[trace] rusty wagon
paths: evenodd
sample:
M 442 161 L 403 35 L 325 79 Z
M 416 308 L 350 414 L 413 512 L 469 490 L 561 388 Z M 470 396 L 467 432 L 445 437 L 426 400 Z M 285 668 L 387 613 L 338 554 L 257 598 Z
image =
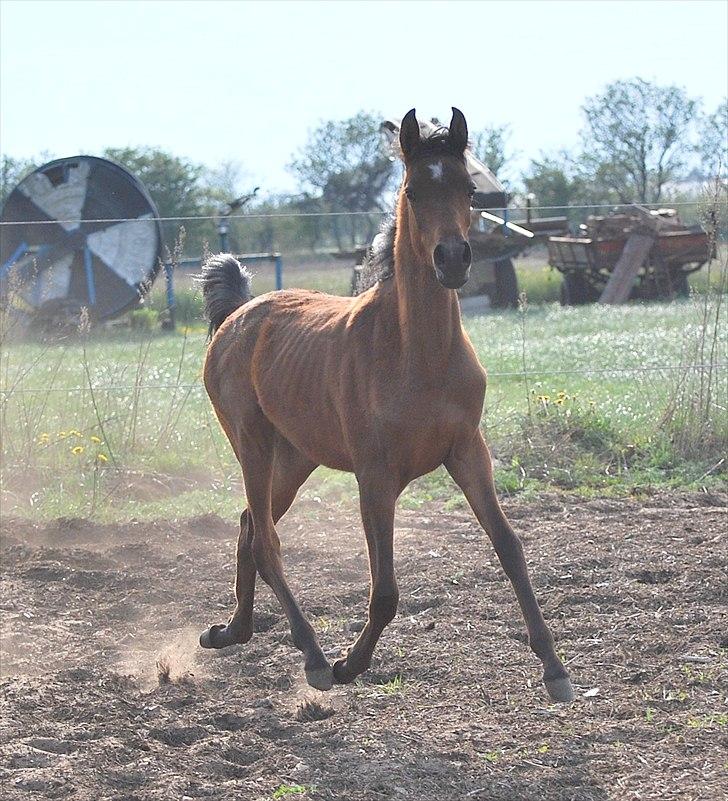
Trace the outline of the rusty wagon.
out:
M 578 236 L 552 236 L 548 238 L 549 264 L 563 274 L 561 305 L 578 305 L 593 302 L 621 302 L 628 299 L 669 299 L 688 294 L 688 275 L 700 269 L 714 254 L 714 247 L 705 231 L 699 226 L 684 226 L 675 209 L 667 208 L 651 210 L 636 204 L 603 216 L 591 216 L 581 225 Z

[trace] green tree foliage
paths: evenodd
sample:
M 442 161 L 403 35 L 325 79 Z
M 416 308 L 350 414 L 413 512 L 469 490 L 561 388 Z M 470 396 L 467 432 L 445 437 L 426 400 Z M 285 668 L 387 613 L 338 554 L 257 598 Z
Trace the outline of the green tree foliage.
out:
M 637 78 L 609 84 L 602 93 L 588 99 L 583 107 L 586 123 L 582 133 L 583 153 L 580 160 L 584 174 L 600 185 L 616 194 L 621 202 L 655 202 L 660 200 L 666 184 L 683 176 L 690 155 L 694 122 L 698 108 L 698 101 L 689 97 L 683 89 L 675 86 L 661 86 Z
M 728 172 L 728 99 L 724 99 L 713 114 L 703 116 L 700 121 L 697 149 L 700 161 L 699 171 L 705 179 L 712 179 L 719 176 L 724 178 Z
M 574 168 L 567 154 L 562 152 L 556 156 L 547 156 L 543 155 L 538 159 L 531 160 L 529 170 L 523 177 L 524 184 L 527 191 L 535 195 L 538 206 L 565 207 L 576 202 L 582 188 L 574 173 Z
M 107 148 L 101 155 L 122 165 L 144 184 L 157 206 L 160 216 L 164 218 L 178 218 L 213 215 L 220 205 L 218 196 L 205 182 L 206 170 L 204 166 L 153 147 L 127 147 L 123 148 Z M 213 223 L 190 222 L 182 220 L 171 220 L 163 223 L 163 233 L 166 246 L 172 251 L 182 226 L 185 230 L 185 254 L 199 255 L 207 242 L 216 242 L 216 235 Z
M 124 148 L 109 148 L 103 151 L 103 156 L 124 166 L 143 183 L 155 201 L 161 217 L 185 217 L 201 213 L 209 208 L 209 196 L 202 184 L 201 180 L 205 173 L 204 166 L 173 155 L 157 148 L 144 147 L 138 148 L 128 147 Z
M 8 196 L 19 182 L 29 173 L 42 163 L 32 159 L 14 158 L 4 154 L 0 156 L 0 204 L 4 203 Z
M 502 181 L 508 180 L 504 170 L 509 160 L 513 159 L 514 154 L 509 152 L 509 142 L 511 135 L 510 125 L 492 125 L 475 132 L 471 136 L 471 149 L 475 156 L 481 161 Z
M 553 156 L 542 154 L 540 158 L 531 160 L 529 168 L 523 175 L 523 181 L 526 191 L 535 195 L 535 206 L 548 207 L 536 210 L 536 215 L 541 217 L 556 216 L 569 216 L 573 223 L 581 222 L 585 213 L 592 212 L 577 207 L 595 204 L 617 203 L 618 199 L 613 190 L 586 173 L 583 163 L 573 157 L 566 151 L 561 151 Z
M 390 187 L 396 169 L 385 148 L 379 129 L 381 117 L 375 114 L 361 112 L 346 120 L 324 122 L 310 134 L 307 142 L 288 167 L 298 179 L 301 191 L 307 198 L 319 198 L 322 209 L 334 211 L 364 212 L 383 208 L 385 194 Z M 363 238 L 369 238 L 373 232 L 371 222 L 366 218 L 360 221 L 353 217 L 347 220 L 332 219 L 332 233 L 341 250 L 346 237 L 353 247 Z

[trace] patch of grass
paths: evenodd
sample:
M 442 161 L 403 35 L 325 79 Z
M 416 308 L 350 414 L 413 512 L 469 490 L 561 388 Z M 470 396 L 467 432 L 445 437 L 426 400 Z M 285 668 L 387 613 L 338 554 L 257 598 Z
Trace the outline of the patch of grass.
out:
M 595 400 L 585 403 L 561 390 L 554 396 L 533 394 L 531 413 L 524 416 L 522 423 L 522 436 L 515 439 L 511 446 L 502 446 L 502 450 L 509 458 L 511 469 L 517 469 L 522 477 L 570 489 L 596 484 L 601 487 L 610 480 L 620 480 L 639 446 L 597 409 Z
M 376 685 L 377 689 L 382 693 L 386 695 L 396 695 L 402 693 L 405 688 L 405 683 L 401 674 L 398 674 L 390 680 L 382 684 Z
M 281 784 L 272 794 L 272 799 L 279 799 L 294 795 L 300 795 L 304 796 L 309 794 L 315 792 L 315 787 L 298 784 L 289 785 L 287 784 Z
M 132 330 L 139 331 L 152 331 L 156 329 L 159 324 L 160 312 L 156 309 L 149 307 L 143 307 L 130 312 L 128 316 L 130 326 Z
M 728 714 L 706 714 L 699 717 L 692 717 L 687 720 L 687 727 L 695 729 L 711 728 L 715 726 L 724 727 L 728 724 Z
M 562 275 L 556 270 L 548 265 L 545 252 L 540 258 L 528 258 L 521 260 L 516 260 L 514 265 L 516 270 L 519 291 L 526 294 L 530 305 L 559 302 Z
M 205 326 L 199 322 L 170 333 L 111 328 L 50 342 L 32 341 L 4 343 L 0 365 L 0 428 L 3 444 L 3 513 L 45 519 L 62 515 L 93 516 L 104 520 L 193 515 L 209 511 L 234 518 L 244 504 L 240 471 L 200 381 L 205 347 Z M 721 444 L 725 412 L 716 411 L 713 442 L 687 457 L 676 449 L 672 430 L 661 425 L 675 376 L 683 358 L 686 338 L 699 336 L 702 318 L 692 301 L 564 309 L 552 303 L 529 308 L 525 322 L 517 312 L 503 311 L 466 317 L 464 323 L 489 376 L 483 425 L 496 461 L 495 479 L 500 493 L 531 495 L 549 485 L 584 493 L 627 493 L 645 486 L 687 487 L 720 485 L 727 467 L 714 452 Z M 320 499 L 356 506 L 358 490 L 354 476 L 320 468 L 300 493 L 306 515 L 317 516 Z M 413 483 L 400 498 L 404 509 L 435 502 L 447 509 L 464 506 L 463 496 L 443 468 Z M 712 358 L 719 365 L 727 361 L 725 342 L 718 341 Z M 718 323 L 725 326 L 725 306 Z

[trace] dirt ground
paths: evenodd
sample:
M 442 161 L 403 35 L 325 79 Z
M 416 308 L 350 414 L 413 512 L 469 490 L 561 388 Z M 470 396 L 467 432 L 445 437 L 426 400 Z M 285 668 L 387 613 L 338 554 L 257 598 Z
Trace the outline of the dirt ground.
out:
M 271 592 L 259 580 L 255 637 L 246 645 L 213 652 L 199 648 L 196 637 L 210 623 L 223 622 L 231 608 L 235 524 L 215 517 L 111 526 L 67 519 L 44 525 L 5 519 L 2 561 L 2 699 L 0 782 L 3 799 L 296 799 L 473 799 L 477 801 L 644 799 L 721 799 L 728 793 L 726 668 L 728 664 L 726 496 L 699 494 L 659 494 L 632 500 L 583 500 L 549 494 L 536 502 L 507 502 L 506 508 L 525 545 L 534 583 L 578 692 L 573 706 L 551 705 L 540 682 L 539 664 L 524 643 L 518 605 L 485 537 L 467 510 L 447 512 L 436 506 L 398 513 L 396 561 L 401 593 L 400 613 L 383 636 L 371 670 L 354 685 L 320 694 L 304 685 L 300 655 L 291 645 L 286 622 Z M 315 499 L 298 503 L 280 525 L 290 583 L 332 657 L 353 640 L 365 614 L 368 577 L 364 542 L 357 516 Z

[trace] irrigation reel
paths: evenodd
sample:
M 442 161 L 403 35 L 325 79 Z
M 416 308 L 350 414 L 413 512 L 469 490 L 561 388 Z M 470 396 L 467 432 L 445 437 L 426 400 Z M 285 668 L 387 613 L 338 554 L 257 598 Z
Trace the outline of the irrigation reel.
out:
M 77 325 L 84 307 L 91 322 L 108 321 L 139 305 L 151 286 L 161 266 L 162 236 L 157 207 L 141 182 L 119 164 L 89 155 L 52 160 L 25 177 L 9 195 L 0 214 L 0 303 L 10 318 L 22 328 L 49 332 Z

